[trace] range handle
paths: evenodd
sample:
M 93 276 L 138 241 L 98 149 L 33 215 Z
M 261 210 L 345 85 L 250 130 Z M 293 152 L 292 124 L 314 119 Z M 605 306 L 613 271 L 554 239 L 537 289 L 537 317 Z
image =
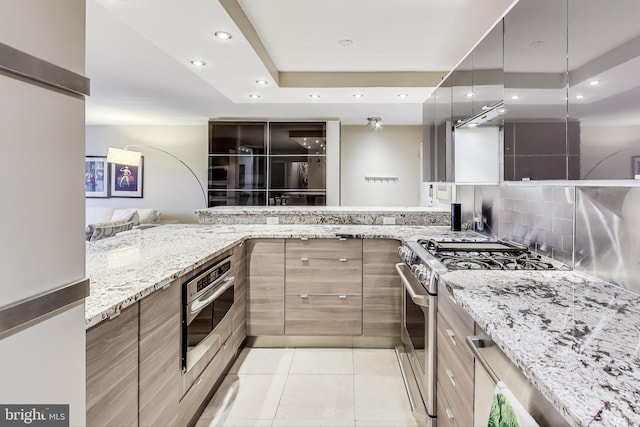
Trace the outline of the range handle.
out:
M 429 295 L 424 289 L 420 289 L 415 286 L 405 273 L 409 268 L 403 263 L 397 263 L 395 267 L 405 288 L 409 294 L 413 302 L 418 305 L 424 307 L 429 307 Z

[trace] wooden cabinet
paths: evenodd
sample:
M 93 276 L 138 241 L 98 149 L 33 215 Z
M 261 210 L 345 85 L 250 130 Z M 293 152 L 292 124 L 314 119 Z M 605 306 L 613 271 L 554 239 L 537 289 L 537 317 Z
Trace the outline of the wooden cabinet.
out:
M 446 287 L 441 282 L 438 289 L 437 358 L 438 406 L 444 410 L 445 414 L 438 413 L 438 419 L 442 418 L 446 425 L 457 426 L 464 426 L 473 425 L 474 362 L 474 358 L 465 343 L 466 337 L 474 334 L 474 323 L 470 316 L 454 301 Z
M 179 399 L 179 389 L 177 385 L 180 380 L 181 294 L 181 280 L 176 280 L 167 289 L 159 290 L 140 301 L 139 312 L 139 422 L 140 426 L 163 425 L 169 425 L 174 418 L 177 411 Z
M 234 248 L 232 259 L 232 274 L 235 278 L 234 300 L 234 304 L 232 308 L 232 334 L 231 338 L 234 354 L 240 348 L 247 335 L 246 319 L 247 305 L 247 275 L 246 252 L 247 244 L 244 242 Z
M 247 316 L 247 335 L 251 336 L 266 335 L 284 335 L 284 279 L 285 275 L 284 262 L 284 249 L 285 245 L 283 239 L 255 239 L 247 242 L 247 299 L 248 303 Z
M 357 336 L 362 335 L 362 239 L 337 238 L 335 239 L 286 239 L 286 272 L 285 290 L 286 294 L 285 317 L 285 334 L 295 336 L 338 336 L 342 335 Z
M 362 296 L 350 295 L 286 295 L 286 324 L 285 328 L 287 335 L 308 336 L 357 336 L 362 334 Z
M 96 426 L 138 426 L 138 304 L 134 304 L 122 311 L 120 315 L 110 320 L 106 320 L 86 331 L 86 419 L 87 425 Z
M 401 283 L 395 268 L 395 264 L 401 261 L 397 253 L 400 242 L 396 240 L 363 239 L 363 267 L 363 336 L 400 337 L 401 323 Z

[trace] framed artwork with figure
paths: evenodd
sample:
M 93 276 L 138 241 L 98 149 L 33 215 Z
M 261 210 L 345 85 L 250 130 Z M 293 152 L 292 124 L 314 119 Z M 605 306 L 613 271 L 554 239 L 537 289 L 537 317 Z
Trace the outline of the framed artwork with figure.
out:
M 100 156 L 85 156 L 85 198 L 109 198 L 108 173 L 107 158 Z
M 111 197 L 136 198 L 143 198 L 143 158 L 141 158 L 140 165 L 136 166 L 124 165 L 112 163 L 111 165 L 110 182 L 110 193 Z
M 632 179 L 640 179 L 640 156 L 632 156 Z

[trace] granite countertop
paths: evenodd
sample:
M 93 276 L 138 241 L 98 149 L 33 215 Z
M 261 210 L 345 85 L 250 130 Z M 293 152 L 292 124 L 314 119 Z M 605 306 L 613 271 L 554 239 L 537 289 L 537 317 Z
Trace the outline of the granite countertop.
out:
M 640 425 L 640 300 L 636 295 L 575 271 L 452 271 L 442 276 L 452 290 L 454 298 L 493 339 L 502 350 L 573 425 L 585 426 L 594 425 L 613 426 Z M 86 328 L 92 327 L 243 241 L 252 238 L 329 238 L 344 235 L 362 238 L 391 238 L 408 241 L 421 237 L 478 237 L 473 232 L 452 232 L 446 226 L 334 225 L 167 225 L 146 230 L 129 231 L 112 238 L 87 243 L 87 274 L 91 281 L 91 294 L 86 300 Z
M 112 238 L 87 243 L 86 273 L 90 280 L 90 296 L 86 299 L 85 320 L 87 328 L 94 326 L 104 320 L 117 314 L 123 309 L 195 269 L 246 239 L 255 238 L 287 238 L 310 237 L 327 238 L 345 235 L 361 238 L 390 238 L 405 240 L 420 237 L 432 237 L 437 238 L 475 236 L 472 232 L 452 232 L 449 227 L 420 226 L 312 225 L 180 225 L 176 224 L 142 230 L 135 230 L 122 233 Z
M 333 213 L 355 214 L 368 213 L 403 213 L 450 212 L 449 209 L 441 207 L 377 207 L 355 206 L 296 206 L 288 205 L 286 206 L 223 206 L 201 209 L 195 212 L 199 214 L 214 214 L 237 215 L 257 214 L 262 215 L 269 212 L 290 214 L 299 213 L 330 214 Z
M 442 276 L 452 290 L 454 298 L 492 338 L 503 351 L 572 425 L 640 426 L 640 300 L 636 295 L 575 271 L 563 272 L 453 271 Z

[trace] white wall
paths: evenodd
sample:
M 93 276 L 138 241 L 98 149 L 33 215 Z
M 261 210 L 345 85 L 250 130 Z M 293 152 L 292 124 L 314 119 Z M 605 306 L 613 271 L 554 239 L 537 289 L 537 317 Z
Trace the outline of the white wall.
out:
M 85 277 L 84 204 L 83 172 L 84 166 L 84 100 L 1 74 L 0 79 L 0 151 L 3 175 L 0 185 L 3 203 L 0 213 L 0 309 L 81 280 Z M 71 307 L 64 307 L 53 315 L 37 319 L 20 329 L 6 332 L 0 338 L 0 401 L 4 404 L 70 404 L 70 425 L 85 425 L 85 353 L 84 300 Z M 0 0 L 0 42 L 72 71 L 83 74 L 85 59 L 85 0 L 54 2 L 47 0 Z
M 107 206 L 117 208 L 153 208 L 161 212 L 161 219 L 173 219 L 183 222 L 198 222 L 194 210 L 206 207 L 206 203 L 196 179 L 185 166 L 169 155 L 150 148 L 132 147 L 132 150 L 140 151 L 144 157 L 143 198 L 111 198 L 105 199 L 95 198 L 86 200 L 86 206 Z M 109 147 L 123 148 L 126 144 L 136 144 L 156 147 L 171 153 L 187 164 L 195 172 L 206 193 L 208 181 L 207 173 L 208 167 L 208 128 L 206 123 L 200 126 L 86 126 L 86 155 L 105 156 Z
M 348 206 L 420 206 L 420 144 L 422 140 L 422 126 L 384 126 L 378 131 L 363 125 L 342 125 L 341 130 L 341 205 Z M 364 176 L 398 176 L 398 182 L 366 182 Z

